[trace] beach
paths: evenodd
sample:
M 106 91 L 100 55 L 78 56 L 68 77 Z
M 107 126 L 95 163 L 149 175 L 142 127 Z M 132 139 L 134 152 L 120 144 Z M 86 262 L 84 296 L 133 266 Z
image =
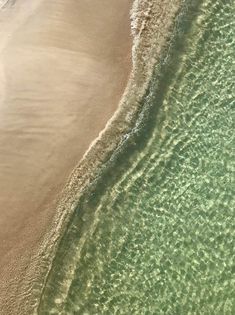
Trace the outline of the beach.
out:
M 234 204 L 233 181 L 234 157 L 232 144 L 234 137 L 234 95 L 232 66 L 235 46 L 232 2 L 179 0 L 0 0 L 0 314 L 8 315 L 163 314 L 232 314 L 234 309 Z
M 58 198 L 69 176 L 92 142 L 100 133 L 117 108 L 127 83 L 131 69 L 131 55 L 132 39 L 130 29 L 130 18 L 131 0 L 91 0 L 87 1 L 55 0 L 51 1 L 39 0 L 28 1 L 21 0 L 14 2 L 7 2 L 0 12 L 0 293 L 0 314 L 24 314 L 24 308 L 20 301 L 31 294 L 30 290 L 26 292 L 22 291 L 22 285 L 32 256 L 36 253 L 53 221 Z

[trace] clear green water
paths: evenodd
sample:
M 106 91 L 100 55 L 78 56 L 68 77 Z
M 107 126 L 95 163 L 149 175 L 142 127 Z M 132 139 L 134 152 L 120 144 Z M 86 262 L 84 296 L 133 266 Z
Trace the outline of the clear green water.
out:
M 234 149 L 234 127 L 235 115 L 234 110 L 235 48 L 234 1 L 203 1 L 200 11 L 188 31 L 189 23 L 184 24 L 186 34 L 175 47 L 175 52 L 160 85 L 159 79 L 154 78 L 145 100 L 146 108 L 150 105 L 150 114 L 143 129 L 107 173 L 103 180 L 92 194 L 81 201 L 70 225 L 62 240 L 42 297 L 39 314 L 111 314 L 162 314 L 166 315 L 203 314 L 235 314 L 235 247 Z

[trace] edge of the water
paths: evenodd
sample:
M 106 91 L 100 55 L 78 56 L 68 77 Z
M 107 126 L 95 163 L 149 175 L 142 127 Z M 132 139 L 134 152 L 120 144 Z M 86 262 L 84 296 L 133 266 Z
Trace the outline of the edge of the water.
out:
M 117 110 L 97 139 L 92 143 L 82 159 L 74 169 L 61 195 L 53 222 L 44 238 L 39 251 L 32 258 L 32 262 L 26 275 L 25 284 L 25 288 L 21 291 L 29 293 L 31 298 L 26 300 L 24 307 L 28 311 L 37 313 L 37 309 L 40 302 L 40 295 L 43 290 L 45 284 L 56 253 L 59 242 L 77 206 L 79 200 L 84 193 L 91 185 L 95 183 L 102 169 L 107 162 L 112 157 L 112 153 L 116 151 L 126 139 L 128 135 L 134 127 L 141 112 L 142 106 L 141 100 L 144 96 L 149 84 L 155 64 L 160 64 L 161 59 L 170 43 L 176 16 L 178 16 L 181 8 L 185 6 L 186 0 L 178 0 L 172 3 L 167 0 L 160 1 L 146 0 L 135 0 L 131 12 L 131 27 L 134 40 L 133 41 L 132 55 L 133 65 L 131 75 L 124 93 Z M 35 286 L 32 289 L 32 279 L 34 279 Z M 163 10 L 159 15 L 159 9 Z

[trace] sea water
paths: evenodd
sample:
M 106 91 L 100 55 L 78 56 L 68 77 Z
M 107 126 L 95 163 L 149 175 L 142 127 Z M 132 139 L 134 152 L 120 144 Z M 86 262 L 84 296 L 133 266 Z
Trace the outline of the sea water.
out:
M 96 189 L 81 200 L 69 226 L 62 239 L 43 292 L 38 314 L 111 314 L 162 314 L 166 315 L 203 314 L 235 314 L 235 243 L 234 152 L 234 90 L 235 33 L 234 18 L 234 2 L 229 0 L 204 0 L 199 6 L 197 11 L 190 12 L 181 26 L 173 48 L 174 52 L 163 60 L 164 75 L 160 76 L 156 70 L 148 91 L 143 101 L 148 109 L 145 119 L 144 127 L 131 138 L 126 148 L 103 177 Z

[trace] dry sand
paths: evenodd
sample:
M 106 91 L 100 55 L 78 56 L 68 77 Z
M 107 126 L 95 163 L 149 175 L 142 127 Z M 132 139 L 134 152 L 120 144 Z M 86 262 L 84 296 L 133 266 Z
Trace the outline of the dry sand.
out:
M 131 67 L 131 43 L 129 13 L 132 0 L 17 0 L 8 2 L 0 12 L 0 314 L 20 314 L 15 296 L 27 294 L 20 291 L 20 285 L 30 260 L 32 253 L 36 251 L 53 219 L 54 211 L 58 196 L 72 170 L 115 111 L 126 85 Z

